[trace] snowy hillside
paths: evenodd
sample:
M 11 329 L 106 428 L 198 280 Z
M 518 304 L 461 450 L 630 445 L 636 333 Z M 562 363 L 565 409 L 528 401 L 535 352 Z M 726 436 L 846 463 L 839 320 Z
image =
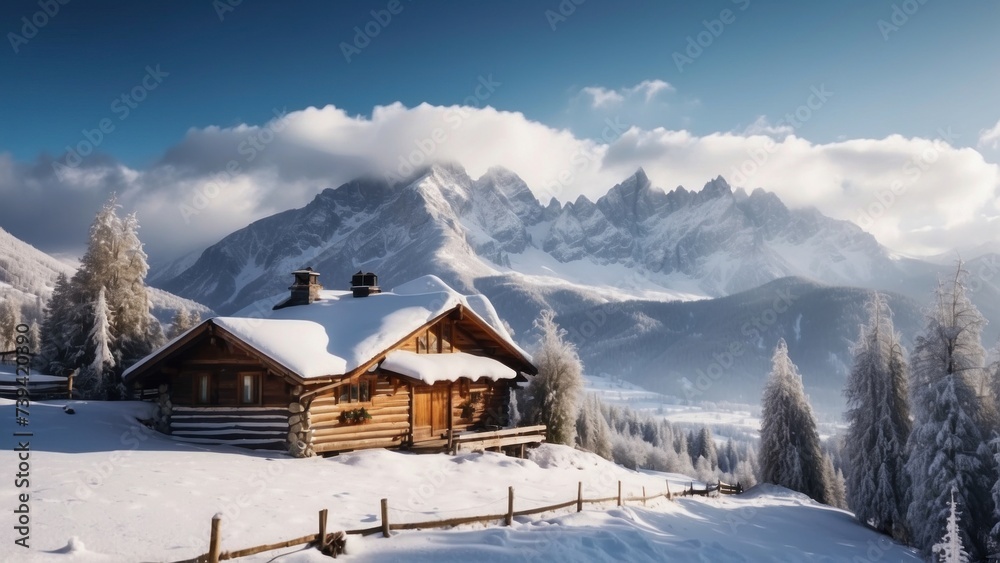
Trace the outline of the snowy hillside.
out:
M 74 273 L 75 268 L 56 259 L 11 235 L 0 227 L 0 298 L 10 298 L 20 307 L 30 305 L 33 309 L 46 303 L 51 296 L 58 275 L 63 274 L 70 278 Z M 183 307 L 193 312 L 197 312 L 204 318 L 213 314 L 209 308 L 190 299 L 186 299 L 157 288 L 149 288 L 151 311 L 161 323 L 169 324 L 174 312 Z
M 289 539 L 315 532 L 317 510 L 330 508 L 330 530 L 377 526 L 380 498 L 388 498 L 392 521 L 407 522 L 504 512 L 508 486 L 514 486 L 518 510 L 574 499 L 578 480 L 583 482 L 584 497 L 613 496 L 621 479 L 625 496 L 662 490 L 668 481 L 675 492 L 690 482 L 686 476 L 630 471 L 591 455 L 560 446 L 542 446 L 526 461 L 494 454 L 418 455 L 380 450 L 351 453 L 332 458 L 293 459 L 221 447 L 203 447 L 175 442 L 138 424 L 134 418 L 149 415 L 149 405 L 137 403 L 73 402 L 74 415 L 64 414 L 61 401 L 31 405 L 31 488 L 4 488 L 0 500 L 7 506 L 17 506 L 16 493 L 30 494 L 30 549 L 4 547 L 5 560 L 87 562 L 187 559 L 207 551 L 210 519 L 221 512 L 223 549 L 236 549 Z M 915 554 L 858 524 L 848 512 L 820 505 L 787 490 L 765 486 L 736 497 L 663 499 L 642 503 L 588 505 L 581 514 L 568 509 L 515 519 L 513 527 L 466 525 L 451 529 L 402 531 L 390 538 L 350 536 L 346 561 L 634 561 L 846 561 L 878 555 L 878 561 L 919 561 Z M 249 557 L 240 561 L 328 562 L 315 550 L 296 547 Z M 13 420 L 14 402 L 0 399 L 0 418 Z M 4 465 L 13 467 L 16 454 L 6 447 L 0 457 Z M 16 532 L 8 525 L 2 541 L 12 547 Z

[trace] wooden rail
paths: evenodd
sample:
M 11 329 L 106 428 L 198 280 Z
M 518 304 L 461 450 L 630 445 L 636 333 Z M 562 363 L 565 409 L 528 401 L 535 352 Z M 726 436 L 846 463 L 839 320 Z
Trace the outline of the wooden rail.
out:
M 452 437 L 452 449 L 453 453 L 460 451 L 476 451 L 509 446 L 545 442 L 546 425 L 538 425 L 491 431 L 474 431 L 458 434 Z
M 577 487 L 575 499 L 546 506 L 515 510 L 515 496 L 514 487 L 508 487 L 507 513 L 503 514 L 490 514 L 478 516 L 465 516 L 448 519 L 418 522 L 392 523 L 389 516 L 389 501 L 384 498 L 380 500 L 380 526 L 327 533 L 327 509 L 322 509 L 319 514 L 319 532 L 280 542 L 232 551 L 221 551 L 221 515 L 212 518 L 209 553 L 190 559 L 173 563 L 215 563 L 284 548 L 312 544 L 325 554 L 335 557 L 344 550 L 347 535 L 371 535 L 380 533 L 385 537 L 391 537 L 391 531 L 441 528 L 476 523 L 489 523 L 503 521 L 505 526 L 511 526 L 514 518 L 543 513 L 575 506 L 577 512 L 582 512 L 584 504 L 595 504 L 615 502 L 620 506 L 627 502 L 645 502 L 660 498 L 671 500 L 675 497 L 668 482 L 663 492 L 647 495 L 645 486 L 641 496 L 622 496 L 622 482 L 618 481 L 616 495 L 588 499 L 583 497 L 583 484 L 581 480 Z M 737 494 L 743 490 L 741 484 L 733 485 L 719 482 L 714 485 L 707 484 L 703 490 L 695 489 L 693 483 L 678 496 L 706 496 L 713 492 L 724 494 Z

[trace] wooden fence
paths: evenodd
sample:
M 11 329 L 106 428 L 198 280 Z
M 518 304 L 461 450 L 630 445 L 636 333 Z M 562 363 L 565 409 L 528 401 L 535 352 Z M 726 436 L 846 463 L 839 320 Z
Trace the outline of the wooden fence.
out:
M 646 486 L 642 487 L 642 496 L 623 496 L 622 482 L 618 481 L 616 495 L 598 498 L 583 498 L 583 482 L 578 482 L 576 498 L 556 504 L 520 510 L 515 510 L 515 487 L 509 487 L 506 513 L 459 517 L 443 520 L 416 522 L 394 523 L 390 521 L 388 499 L 383 498 L 380 502 L 381 521 L 379 526 L 331 533 L 327 531 L 327 509 L 320 510 L 318 516 L 318 532 L 281 542 L 232 551 L 221 551 L 221 516 L 216 514 L 211 521 L 210 544 L 209 552 L 194 558 L 174 563 L 212 563 L 244 557 L 268 551 L 301 545 L 309 545 L 319 548 L 322 553 L 334 557 L 343 552 L 348 535 L 371 535 L 381 533 L 383 537 L 390 537 L 392 531 L 451 527 L 464 524 L 503 522 L 505 526 L 511 526 L 515 517 L 527 516 L 576 506 L 576 512 L 582 512 L 584 504 L 615 502 L 621 507 L 627 502 L 645 502 L 660 498 L 671 500 L 677 496 L 707 496 L 714 491 L 723 494 L 737 494 L 743 491 L 741 484 L 731 485 L 720 481 L 714 485 L 706 485 L 704 489 L 695 489 L 693 482 L 678 494 L 672 494 L 668 481 L 663 492 L 647 495 Z
M 73 376 L 62 377 L 46 376 L 42 379 L 37 376 L 29 376 L 27 387 L 16 382 L 16 375 L 12 374 L 5 374 L 11 376 L 0 381 L 0 397 L 14 399 L 18 398 L 19 389 L 26 387 L 29 396 L 32 400 L 61 399 L 72 398 L 73 386 Z

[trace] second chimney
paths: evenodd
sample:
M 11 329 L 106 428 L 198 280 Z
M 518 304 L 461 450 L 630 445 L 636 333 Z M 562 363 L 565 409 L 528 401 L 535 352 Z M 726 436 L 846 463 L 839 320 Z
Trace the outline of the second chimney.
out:
M 380 293 L 380 289 L 378 285 L 377 275 L 371 272 L 365 273 L 360 271 L 352 276 L 351 284 L 351 288 L 354 298 L 366 297 L 372 294 Z

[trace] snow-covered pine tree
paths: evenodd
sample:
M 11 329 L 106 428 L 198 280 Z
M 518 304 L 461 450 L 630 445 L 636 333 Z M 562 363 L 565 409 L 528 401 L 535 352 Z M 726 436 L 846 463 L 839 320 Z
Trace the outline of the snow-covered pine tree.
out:
M 905 450 L 911 427 L 909 411 L 905 354 L 893 324 L 891 311 L 884 297 L 876 292 L 865 304 L 869 319 L 861 328 L 853 350 L 854 360 L 845 388 L 848 409 L 846 416 L 848 427 L 845 444 L 847 460 L 846 490 L 848 504 L 859 520 L 900 540 L 906 540 L 906 503 L 909 481 L 905 468 Z
M 15 330 L 20 320 L 19 308 L 14 305 L 13 299 L 7 296 L 0 297 L 0 351 L 4 352 L 14 350 L 16 341 L 16 334 Z
M 965 273 L 960 264 L 954 278 L 937 289 L 936 302 L 923 333 L 916 338 L 911 361 L 911 398 L 914 416 L 914 425 L 907 445 L 908 457 L 906 468 L 911 481 L 911 500 L 907 514 L 913 544 L 928 556 L 948 518 L 947 504 L 954 489 L 956 503 L 967 516 L 958 526 L 962 541 L 973 559 L 984 559 L 988 552 L 989 535 L 994 510 L 990 488 L 996 478 L 996 468 L 980 430 L 981 414 L 975 384 L 983 369 L 984 353 L 981 343 L 981 331 L 986 321 L 968 298 L 964 284 Z
M 591 394 L 583 403 L 580 409 L 577 427 L 578 436 L 581 447 L 606 459 L 612 459 L 612 445 L 611 436 L 612 432 L 602 412 L 599 399 L 596 394 Z
M 163 336 L 159 322 L 149 313 L 151 308 L 145 281 L 149 269 L 146 255 L 138 235 L 139 223 L 135 213 L 131 213 L 120 221 L 119 250 L 114 268 L 118 276 L 105 285 L 116 293 L 112 309 L 115 321 L 115 333 L 118 345 L 115 351 L 124 366 L 130 365 L 146 355 L 162 342 Z
M 763 394 L 762 406 L 760 464 L 762 481 L 782 486 L 801 492 L 822 503 L 829 503 L 827 482 L 820 442 L 811 408 L 805 396 L 801 378 L 789 357 L 786 343 L 782 338 L 778 343 L 772 358 L 772 369 Z
M 967 563 L 970 561 L 969 556 L 964 547 L 962 541 L 962 536 L 959 532 L 960 513 L 958 511 L 954 497 L 954 489 L 948 504 L 948 516 L 944 535 L 939 543 L 935 544 L 932 549 L 933 553 L 937 554 L 941 563 Z
M 75 320 L 82 315 L 83 305 L 75 302 L 76 298 L 74 289 L 70 281 L 65 275 L 60 273 L 57 277 L 52 295 L 45 310 L 41 327 L 41 345 L 40 350 L 42 369 L 56 375 L 66 375 L 77 367 L 76 361 L 81 347 L 85 344 L 84 338 L 86 334 Z
M 531 381 L 527 390 L 531 407 L 530 411 L 535 423 L 545 424 L 547 428 L 547 440 L 552 443 L 575 445 L 576 423 L 583 383 L 582 372 L 582 364 L 572 343 L 566 340 L 566 332 L 557 325 L 554 320 L 555 313 L 551 310 L 544 310 L 535 324 L 540 333 L 541 338 L 534 357 L 539 372 Z
M 109 384 L 109 380 L 114 383 L 114 375 L 110 372 L 115 365 L 115 359 L 111 351 L 112 336 L 111 329 L 110 312 L 106 301 L 104 287 L 99 290 L 97 300 L 92 304 L 94 324 L 89 334 L 90 345 L 93 352 L 93 361 L 81 372 L 80 387 L 83 391 L 91 395 L 103 395 Z
M 698 441 L 699 450 L 697 454 L 699 456 L 704 457 L 713 471 L 718 468 L 718 462 L 719 458 L 714 438 L 711 430 L 708 426 L 703 426 L 699 434 Z
M 839 508 L 847 508 L 846 495 L 846 490 L 843 473 L 839 469 L 835 469 L 833 458 L 828 452 L 824 456 L 824 470 L 828 487 L 827 496 L 830 505 Z
M 162 341 L 162 328 L 151 314 L 145 279 L 148 269 L 147 258 L 138 237 L 138 222 L 134 213 L 122 220 L 117 216 L 118 203 L 114 195 L 102 207 L 91 226 L 86 253 L 81 260 L 81 266 L 69 283 L 69 311 L 56 321 L 62 324 L 65 332 L 62 337 L 73 352 L 62 366 L 63 371 L 92 365 L 96 351 L 86 337 L 94 323 L 92 303 L 96 301 L 98 293 L 103 289 L 109 313 L 112 355 L 115 359 L 116 373 L 147 354 Z
M 167 336 L 170 338 L 175 338 L 188 330 L 193 326 L 188 311 L 185 307 L 181 307 L 176 312 L 172 319 L 171 325 Z

